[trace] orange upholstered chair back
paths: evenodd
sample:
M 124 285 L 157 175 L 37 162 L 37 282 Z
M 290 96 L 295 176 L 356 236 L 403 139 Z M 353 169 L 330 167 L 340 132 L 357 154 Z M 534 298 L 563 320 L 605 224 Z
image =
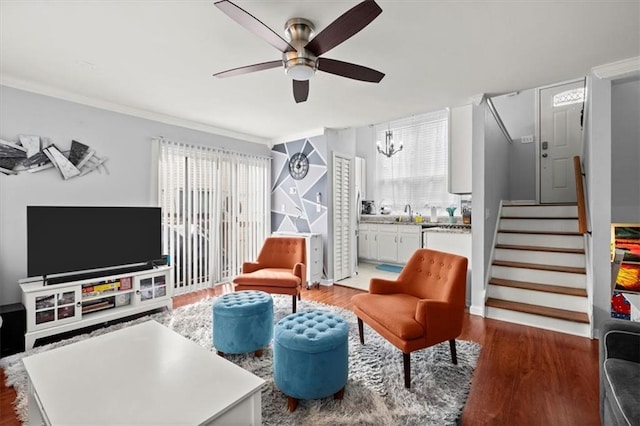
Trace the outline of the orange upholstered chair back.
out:
M 305 239 L 301 237 L 268 237 L 265 241 L 261 250 L 258 256 L 257 262 L 264 268 L 293 268 L 297 262 L 305 264 L 306 252 Z
M 398 281 L 403 283 L 404 292 L 420 299 L 430 299 L 449 302 L 464 309 L 466 289 L 467 267 L 467 258 L 448 253 L 426 249 L 418 249 L 409 260 L 398 277 Z

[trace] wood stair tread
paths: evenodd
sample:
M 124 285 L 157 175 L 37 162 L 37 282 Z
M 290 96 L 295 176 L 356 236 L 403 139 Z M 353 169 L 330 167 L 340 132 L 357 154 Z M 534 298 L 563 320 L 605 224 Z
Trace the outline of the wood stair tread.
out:
M 502 215 L 500 219 L 508 219 L 513 220 L 511 219 L 533 220 L 576 220 L 579 218 L 576 216 L 508 216 Z
M 582 288 L 559 286 L 536 283 L 504 279 L 496 278 L 491 278 L 488 284 L 502 286 L 549 293 L 569 295 L 572 296 L 587 297 L 586 289 Z
M 577 203 L 570 203 L 572 202 L 564 203 L 553 203 L 549 204 L 531 203 L 515 203 L 507 201 L 503 203 L 503 207 L 542 207 L 565 206 L 577 206 Z
M 579 236 L 584 235 L 578 232 L 564 231 L 545 231 L 523 230 L 502 229 L 498 229 L 498 233 L 510 233 L 525 234 L 548 235 L 556 235 Z
M 574 248 L 547 247 L 541 246 L 518 245 L 504 244 L 496 244 L 495 248 L 516 250 L 539 251 L 561 253 L 585 254 L 584 249 Z
M 500 260 L 494 260 L 492 265 L 501 266 L 519 268 L 551 271 L 581 274 L 586 274 L 586 269 L 579 267 L 572 267 L 553 265 L 547 265 L 531 263 L 519 262 L 504 261 Z
M 486 300 L 486 306 L 537 315 L 570 321 L 588 324 L 589 320 L 588 316 L 586 313 L 547 307 L 492 298 Z

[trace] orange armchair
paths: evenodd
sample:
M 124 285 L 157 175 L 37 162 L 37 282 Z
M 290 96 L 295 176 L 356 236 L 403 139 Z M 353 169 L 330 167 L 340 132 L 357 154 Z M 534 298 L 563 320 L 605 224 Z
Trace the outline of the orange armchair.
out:
M 449 340 L 453 365 L 457 363 L 455 339 L 461 333 L 465 303 L 467 269 L 468 259 L 462 256 L 426 249 L 419 249 L 412 255 L 395 281 L 376 278 L 370 280 L 369 293 L 359 294 L 352 297 L 354 311 L 357 316 L 360 340 L 364 345 L 363 322 L 365 322 L 379 334 L 403 352 L 405 388 L 410 388 L 410 353 Z
M 301 237 L 268 237 L 265 241 L 256 262 L 243 262 L 242 273 L 233 280 L 236 291 L 247 290 L 258 290 L 270 293 L 293 295 L 292 312 L 296 313 L 296 298 L 299 299 L 302 285 L 306 285 L 306 252 L 305 239 Z

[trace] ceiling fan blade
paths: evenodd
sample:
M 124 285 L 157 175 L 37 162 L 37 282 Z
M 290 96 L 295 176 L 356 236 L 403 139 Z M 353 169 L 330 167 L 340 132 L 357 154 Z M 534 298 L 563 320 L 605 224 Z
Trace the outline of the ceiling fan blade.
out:
M 330 59 L 324 58 L 318 58 L 318 69 L 322 71 L 344 77 L 367 82 L 379 83 L 385 75 L 385 74 L 376 70 L 356 64 Z
M 380 14 L 382 10 L 374 0 L 365 0 L 343 14 L 313 38 L 305 47 L 317 56 L 321 55 L 348 39 L 364 28 Z
M 222 78 L 245 74 L 258 71 L 274 68 L 282 66 L 282 60 L 273 61 L 255 64 L 236 68 L 221 72 L 213 74 L 213 76 L 217 77 Z
M 214 3 L 215 6 L 246 29 L 258 36 L 282 52 L 295 51 L 296 49 L 280 36 L 262 22 L 252 15 L 230 1 L 226 0 L 222 0 Z
M 305 102 L 307 100 L 309 91 L 309 81 L 307 80 L 301 81 L 297 80 L 293 80 L 293 90 L 294 98 L 297 103 Z

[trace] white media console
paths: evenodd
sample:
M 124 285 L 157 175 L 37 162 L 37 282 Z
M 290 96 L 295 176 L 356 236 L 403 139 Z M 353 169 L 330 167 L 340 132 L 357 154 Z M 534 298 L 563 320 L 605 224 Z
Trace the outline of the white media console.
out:
M 49 285 L 44 285 L 43 280 L 24 279 L 19 282 L 22 292 L 22 302 L 26 310 L 27 329 L 25 336 L 25 349 L 31 349 L 37 339 L 58 334 L 165 307 L 172 310 L 172 267 L 167 265 L 141 271 L 119 273 L 89 278 Z

